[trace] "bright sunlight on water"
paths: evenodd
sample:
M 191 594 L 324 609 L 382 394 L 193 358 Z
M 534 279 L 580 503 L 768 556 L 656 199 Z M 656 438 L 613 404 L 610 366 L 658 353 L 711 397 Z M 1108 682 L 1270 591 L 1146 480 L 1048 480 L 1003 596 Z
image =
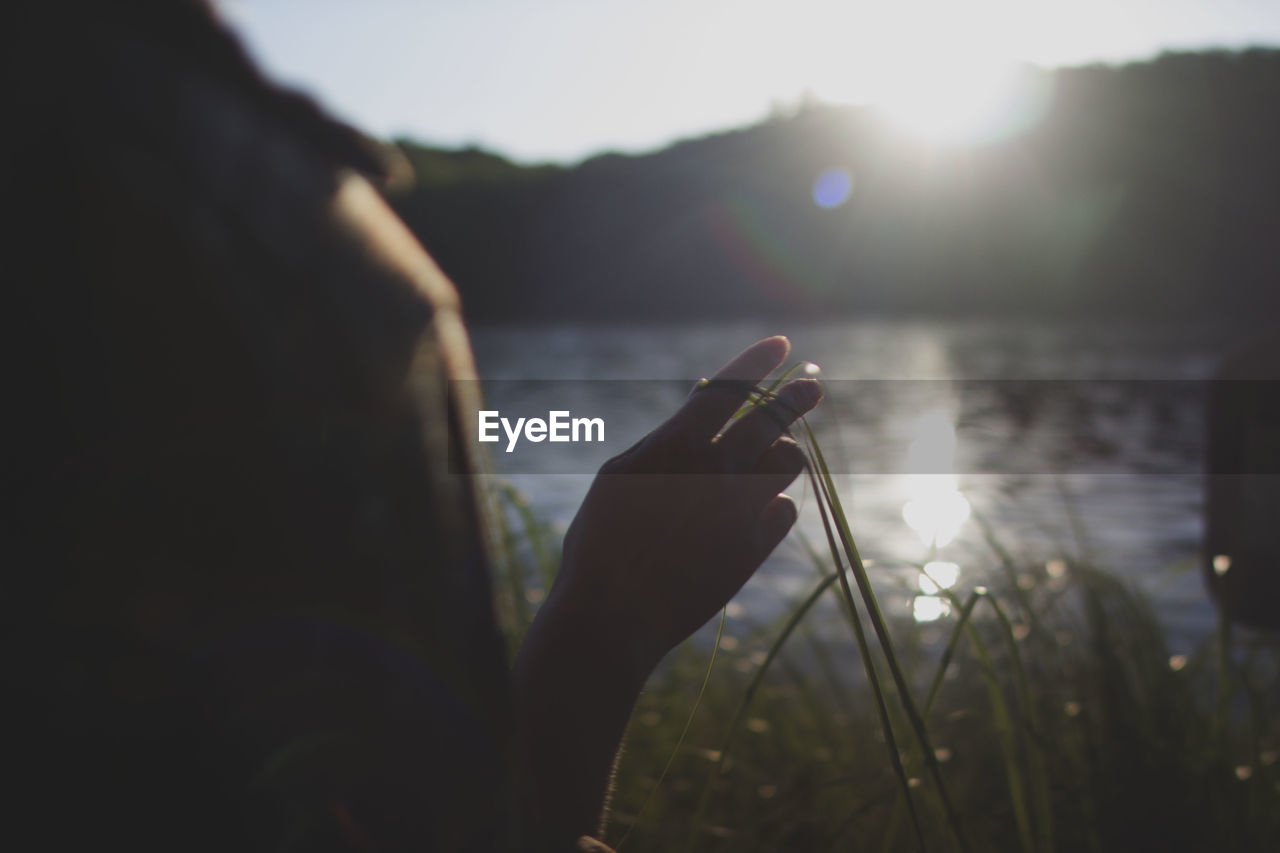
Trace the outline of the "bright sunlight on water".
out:
M 950 417 L 940 409 L 923 414 L 917 422 L 907 456 L 906 490 L 910 496 L 902 509 L 904 519 L 926 547 L 943 547 L 953 540 L 970 514 L 970 504 L 958 490 L 955 472 L 956 434 Z
M 906 489 L 910 496 L 902 508 L 903 519 L 919 537 L 921 544 L 935 553 L 954 539 L 970 516 L 970 503 L 959 491 L 955 468 L 957 440 L 952 418 L 944 409 L 933 409 L 920 416 L 916 423 L 907 453 Z M 953 586 L 959 578 L 959 566 L 955 563 L 934 560 L 927 564 L 917 580 L 921 594 L 913 599 L 912 614 L 917 621 L 934 621 L 950 612 L 950 605 L 936 593 Z
M 951 589 L 958 581 L 960 576 L 960 567 L 955 563 L 935 560 L 926 564 L 920 574 L 917 581 L 921 595 L 916 596 L 913 601 L 912 610 L 913 617 L 919 622 L 934 621 L 950 613 L 950 604 L 937 594 L 943 590 Z

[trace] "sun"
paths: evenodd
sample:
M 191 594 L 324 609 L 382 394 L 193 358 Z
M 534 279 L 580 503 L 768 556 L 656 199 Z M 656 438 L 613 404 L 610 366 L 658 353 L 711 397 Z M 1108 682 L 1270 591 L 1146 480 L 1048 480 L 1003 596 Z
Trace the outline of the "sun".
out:
M 1014 58 L 1017 46 L 1011 22 L 1019 9 L 1009 0 L 979 0 L 974 4 L 951 4 L 925 0 L 910 0 L 872 12 L 862 5 L 824 0 L 810 0 L 817 20 L 823 23 L 803 52 L 796 51 L 795 60 L 806 64 L 815 91 L 827 100 L 873 107 L 887 125 L 916 140 L 939 145 L 972 145 L 1005 139 L 1034 125 L 1045 113 L 1049 100 L 1050 75 Z
M 1002 62 L 952 59 L 900 68 L 883 79 L 871 102 L 888 124 L 922 141 L 944 144 L 975 144 L 999 140 L 1026 128 L 1040 115 L 1035 94 L 1014 65 Z

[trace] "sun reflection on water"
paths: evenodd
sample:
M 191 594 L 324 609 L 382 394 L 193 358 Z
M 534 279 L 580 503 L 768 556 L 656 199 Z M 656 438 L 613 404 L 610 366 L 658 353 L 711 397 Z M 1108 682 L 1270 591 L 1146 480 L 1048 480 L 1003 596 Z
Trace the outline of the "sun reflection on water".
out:
M 935 410 L 924 414 L 916 423 L 907 456 L 906 490 L 909 496 L 903 507 L 903 519 L 917 534 L 925 547 L 942 547 L 953 540 L 970 514 L 970 502 L 959 492 L 955 469 L 956 433 L 947 412 Z
M 932 622 L 950 613 L 950 604 L 944 600 L 933 596 L 922 595 L 915 598 L 912 604 L 912 616 L 918 622 Z
M 905 486 L 908 497 L 901 511 L 904 519 L 927 549 L 938 550 L 952 541 L 970 516 L 970 504 L 959 490 L 955 471 L 956 433 L 950 416 L 944 410 L 930 410 L 917 419 L 907 454 Z M 953 562 L 935 560 L 925 565 L 917 584 L 921 594 L 915 597 L 912 604 L 913 617 L 920 622 L 934 621 L 950 613 L 950 603 L 938 593 L 953 587 L 960 577 L 960 566 Z
M 927 595 L 937 594 L 942 589 L 949 589 L 954 586 L 959 577 L 960 569 L 958 565 L 951 562 L 933 561 L 926 564 L 918 579 L 918 586 L 921 592 Z

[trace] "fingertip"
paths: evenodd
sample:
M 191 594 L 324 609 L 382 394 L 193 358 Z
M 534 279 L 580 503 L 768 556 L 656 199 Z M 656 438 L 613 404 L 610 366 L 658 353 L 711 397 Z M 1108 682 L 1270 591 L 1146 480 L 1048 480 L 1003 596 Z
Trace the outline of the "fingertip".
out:
M 766 506 L 761 515 L 760 522 L 760 538 L 765 557 L 786 537 L 798 518 L 798 510 L 793 500 L 787 494 L 780 494 L 773 498 Z
M 758 341 L 745 349 L 717 373 L 716 378 L 723 379 L 745 380 L 754 384 L 760 381 L 785 360 L 791 349 L 790 340 L 781 334 Z
M 770 370 L 782 363 L 788 356 L 791 350 L 791 342 L 785 335 L 776 335 L 764 339 L 755 345 L 762 348 L 767 354 L 767 360 L 774 362 Z
M 823 399 L 825 392 L 821 382 L 812 378 L 800 378 L 789 381 L 779 392 L 778 397 L 798 413 L 802 414 L 812 409 Z
M 798 518 L 798 510 L 794 501 L 788 494 L 778 494 L 766 507 L 766 513 L 775 515 L 779 519 L 779 523 L 784 524 L 789 529 Z
M 774 347 L 778 349 L 778 356 L 779 360 L 783 359 L 790 353 L 791 345 L 789 338 L 784 335 L 775 335 L 764 339 L 761 343 L 767 343 L 770 347 Z

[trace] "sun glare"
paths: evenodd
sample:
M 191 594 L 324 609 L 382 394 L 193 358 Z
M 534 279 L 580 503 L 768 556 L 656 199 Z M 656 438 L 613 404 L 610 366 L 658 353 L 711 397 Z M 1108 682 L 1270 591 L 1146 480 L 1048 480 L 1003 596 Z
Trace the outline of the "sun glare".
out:
M 938 62 L 900 70 L 882 83 L 874 105 L 890 124 L 921 140 L 947 144 L 979 143 L 1003 138 L 1027 125 L 1027 105 L 1021 94 L 1015 67 L 994 63 Z
M 1044 115 L 1049 101 L 1050 74 L 1015 60 L 1020 43 L 1014 36 L 1027 13 L 1011 0 L 983 0 L 976 4 L 950 4 L 934 0 L 910 0 L 872 12 L 866 7 L 827 0 L 809 0 L 810 9 L 827 30 L 813 37 L 809 51 L 796 58 L 808 67 L 814 90 L 821 97 L 838 102 L 873 106 L 889 126 L 922 142 L 944 145 L 973 145 L 1003 140 L 1031 127 Z M 830 39 L 843 38 L 838 46 Z

